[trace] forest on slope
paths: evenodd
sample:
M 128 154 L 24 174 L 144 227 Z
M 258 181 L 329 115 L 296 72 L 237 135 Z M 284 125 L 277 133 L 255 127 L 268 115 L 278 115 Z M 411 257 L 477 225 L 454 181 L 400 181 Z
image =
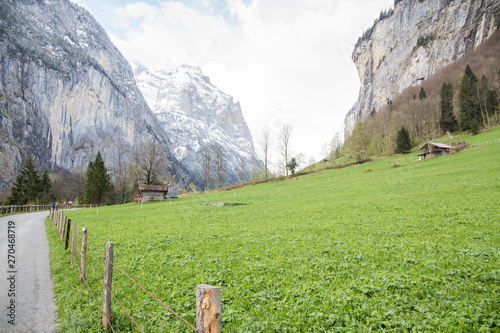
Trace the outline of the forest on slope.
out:
M 390 155 L 397 152 L 396 142 L 398 134 L 404 126 L 412 141 L 412 145 L 431 140 L 444 134 L 458 130 L 475 133 L 484 128 L 496 125 L 499 121 L 500 87 L 500 31 L 498 31 L 477 48 L 469 51 L 461 58 L 440 70 L 419 85 L 409 87 L 396 97 L 392 99 L 388 99 L 386 104 L 379 110 L 373 109 L 369 118 L 362 122 L 358 122 L 351 135 L 346 138 L 343 149 L 345 159 L 354 158 L 356 162 L 361 162 L 374 155 Z M 448 91 L 448 99 L 451 92 L 451 112 L 451 117 L 456 120 L 456 126 L 446 126 L 443 117 L 443 96 L 443 90 Z M 338 158 L 341 154 L 338 148 L 338 140 L 334 139 L 329 150 L 333 159 Z M 465 80 L 467 66 L 471 69 L 473 77 Z M 468 121 L 469 116 L 474 119 Z

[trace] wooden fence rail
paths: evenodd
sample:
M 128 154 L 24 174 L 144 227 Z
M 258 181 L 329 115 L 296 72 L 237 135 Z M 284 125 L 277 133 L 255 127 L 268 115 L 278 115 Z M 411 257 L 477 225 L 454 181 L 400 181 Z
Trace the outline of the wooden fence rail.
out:
M 207 285 L 199 285 L 196 289 L 196 333 L 220 333 L 221 329 L 221 288 Z M 103 287 L 103 302 L 100 306 L 102 315 L 102 325 L 105 332 L 110 327 L 113 275 L 113 243 L 109 242 L 105 245 L 104 270 L 102 277 Z M 64 210 L 58 210 L 50 209 L 50 219 L 59 232 L 60 240 L 64 245 L 65 249 L 69 248 L 70 238 L 72 238 L 71 255 L 71 263 L 76 263 L 77 229 L 77 222 L 73 222 L 73 235 L 71 237 L 70 232 L 71 220 L 64 216 Z M 80 278 L 80 283 L 87 283 L 86 271 L 87 261 L 87 249 L 88 243 L 87 228 L 83 227 L 81 233 L 81 247 L 79 268 Z M 150 295 L 181 319 L 194 330 L 194 327 L 187 322 L 166 306 L 143 287 L 138 285 Z M 121 270 L 116 268 L 135 283 L 132 279 Z M 129 318 L 138 325 L 132 317 Z
M 29 212 L 45 210 L 49 210 L 51 206 L 49 205 L 13 205 L 9 206 L 0 206 L 0 215 L 5 214 L 21 212 Z
M 47 205 L 16 205 L 4 206 L 0 206 L 0 215 L 12 213 L 23 212 L 30 212 L 48 210 L 52 208 L 51 204 Z M 75 205 L 63 205 L 57 208 L 60 209 L 83 208 L 88 208 L 97 207 L 97 205 Z

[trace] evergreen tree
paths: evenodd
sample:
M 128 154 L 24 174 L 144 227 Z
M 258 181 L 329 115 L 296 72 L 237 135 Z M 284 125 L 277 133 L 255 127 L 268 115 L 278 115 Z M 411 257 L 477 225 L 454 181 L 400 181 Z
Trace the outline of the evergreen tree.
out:
M 419 99 L 422 100 L 426 99 L 427 97 L 426 93 L 423 87 L 422 86 L 419 94 Z
M 404 126 L 402 126 L 400 131 L 398 131 L 396 144 L 396 153 L 403 153 L 410 150 L 412 146 L 410 135 L 409 133 Z
M 17 176 L 12 188 L 9 196 L 7 199 L 7 205 L 22 205 L 30 203 L 39 203 L 40 201 L 42 189 L 41 180 L 38 172 L 35 168 L 34 162 L 32 156 L 30 155 Z
M 100 205 L 105 195 L 113 190 L 113 186 L 110 179 L 111 179 L 107 169 L 101 156 L 101 152 L 98 152 L 95 157 L 94 161 L 89 162 L 87 170 L 87 178 L 85 188 L 84 199 L 84 203 L 89 204 L 95 204 Z
M 476 133 L 479 129 L 482 121 L 481 110 L 477 93 L 478 80 L 476 76 L 472 71 L 469 65 L 467 65 L 465 72 L 461 80 L 458 98 L 460 117 L 460 126 L 461 130 Z
M 499 101 L 500 99 L 496 90 L 494 89 L 490 89 L 488 92 L 487 98 L 487 102 L 486 100 L 489 116 L 494 115 L 496 110 L 498 110 L 499 106 L 500 106 Z
M 440 126 L 443 131 L 447 131 L 452 132 L 458 130 L 458 123 L 453 112 L 453 87 L 451 83 L 444 83 L 441 90 L 440 97 L 440 107 L 441 111 Z
M 47 204 L 51 202 L 52 200 L 52 195 L 51 182 L 46 169 L 45 169 L 41 177 L 41 203 L 43 204 Z
M 296 173 L 295 172 L 296 168 L 298 167 L 298 163 L 296 158 L 294 157 L 288 162 L 287 167 L 289 171 L 290 169 L 292 176 Z

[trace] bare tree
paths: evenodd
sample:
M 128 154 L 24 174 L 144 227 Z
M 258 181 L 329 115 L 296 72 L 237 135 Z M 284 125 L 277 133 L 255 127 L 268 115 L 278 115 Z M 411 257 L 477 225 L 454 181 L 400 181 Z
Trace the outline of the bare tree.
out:
M 211 151 L 209 143 L 200 149 L 200 158 L 204 173 L 204 179 L 205 191 L 209 190 L 210 186 L 210 171 L 212 162 L 211 159 Z
M 219 143 L 214 143 L 212 146 L 213 153 L 215 165 L 216 176 L 218 183 L 218 188 L 221 188 L 222 179 L 226 171 L 226 167 L 224 157 L 224 153 L 222 145 Z
M 74 200 L 82 204 L 85 189 L 86 175 L 86 168 L 82 166 L 79 166 L 74 168 L 72 172 L 62 169 L 58 169 L 48 174 L 51 180 L 52 195 L 54 200 L 59 201 L 70 200 Z
M 330 149 L 330 154 L 332 159 L 337 159 L 339 156 L 342 149 L 342 139 L 341 134 L 340 132 L 336 132 L 336 133 L 332 139 L 331 139 L 329 147 Z
M 121 205 L 126 202 L 132 194 L 134 190 L 136 184 L 134 172 L 134 166 L 127 157 L 131 155 L 129 149 L 125 148 L 123 144 L 118 144 L 115 152 L 114 161 L 114 168 L 112 173 L 112 177 L 116 192 L 118 196 L 118 201 Z
M 285 124 L 282 128 L 282 129 L 279 136 L 279 149 L 283 158 L 285 172 L 287 177 L 288 175 L 288 168 L 287 168 L 289 152 L 291 141 L 292 134 L 293 130 L 291 125 L 289 124 Z
M 305 167 L 306 161 L 306 156 L 302 153 L 300 153 L 295 157 L 297 162 L 297 166 L 298 170 L 300 170 Z
M 331 150 L 330 152 L 329 146 L 326 142 L 324 143 L 323 144 L 321 150 L 321 156 L 322 154 L 323 158 L 325 158 L 329 157 Z
M 269 150 L 272 145 L 271 131 L 270 130 L 269 126 L 266 126 L 263 131 L 259 140 L 258 143 L 261 148 L 264 155 L 265 179 L 266 178 L 267 180 L 269 171 L 268 168 Z
M 160 184 L 167 179 L 171 178 L 168 168 L 169 163 L 164 149 L 160 144 L 152 141 L 153 142 L 147 142 L 141 145 L 135 153 L 134 159 L 135 167 L 135 175 L 138 182 L 147 185 L 156 184 Z

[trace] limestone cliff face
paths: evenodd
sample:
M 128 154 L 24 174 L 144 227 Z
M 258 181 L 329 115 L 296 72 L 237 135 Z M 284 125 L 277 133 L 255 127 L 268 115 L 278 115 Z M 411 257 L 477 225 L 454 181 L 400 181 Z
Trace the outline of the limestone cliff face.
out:
M 418 84 L 441 68 L 463 56 L 467 50 L 477 46 L 497 29 L 500 17 L 500 0 L 401 0 L 396 6 L 389 16 L 375 22 L 373 30 L 360 39 L 353 52 L 352 58 L 357 68 L 361 83 L 358 100 L 346 116 L 345 123 L 346 134 L 350 133 L 358 120 L 364 120 L 373 109 L 378 109 L 407 87 Z
M 67 0 L 8 0 L 0 2 L 0 189 L 8 186 L 27 156 L 32 154 L 40 167 L 49 169 L 60 168 L 71 170 L 77 166 L 86 166 L 99 149 L 108 167 L 112 167 L 119 155 L 138 147 L 142 142 L 153 139 L 160 143 L 171 157 L 172 167 L 181 185 L 189 176 L 170 153 L 170 142 L 137 87 L 129 64 L 112 43 L 103 29 L 86 10 Z

